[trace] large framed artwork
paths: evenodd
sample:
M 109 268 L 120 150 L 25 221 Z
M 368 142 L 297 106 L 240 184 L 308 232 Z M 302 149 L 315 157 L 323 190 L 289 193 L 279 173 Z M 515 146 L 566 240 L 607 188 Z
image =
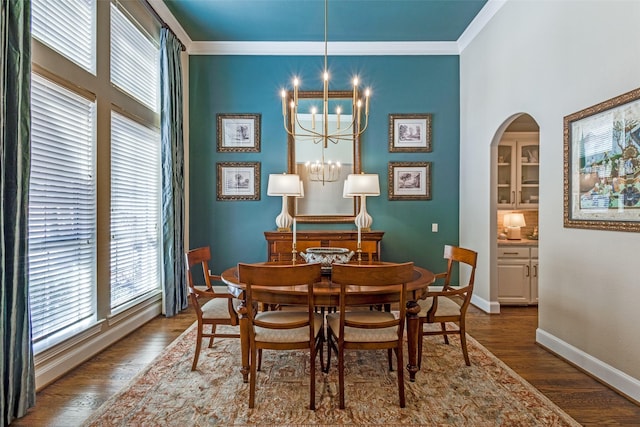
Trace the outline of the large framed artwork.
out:
M 260 152 L 261 114 L 217 114 L 217 152 Z
M 260 162 L 217 162 L 217 200 L 227 201 L 246 200 L 260 200 Z
M 389 200 L 431 200 L 431 162 L 389 162 L 388 167 L 388 195 Z
M 564 117 L 564 227 L 640 232 L 640 88 Z
M 431 114 L 389 114 L 389 152 L 432 152 L 432 137 L 431 126 L 432 118 Z

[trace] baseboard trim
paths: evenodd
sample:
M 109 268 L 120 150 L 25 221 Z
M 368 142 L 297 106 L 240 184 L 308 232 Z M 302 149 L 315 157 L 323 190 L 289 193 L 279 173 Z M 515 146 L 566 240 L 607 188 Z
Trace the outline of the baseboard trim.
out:
M 536 331 L 536 342 L 544 348 L 562 358 L 610 387 L 631 400 L 640 405 L 640 381 L 575 347 L 547 332 L 538 328 Z
M 496 314 L 500 313 L 500 304 L 497 302 L 492 302 L 484 299 L 476 295 L 472 295 L 471 302 L 473 305 L 487 313 L 492 314 Z
M 38 357 L 36 357 L 35 375 L 36 389 L 38 391 L 70 371 L 82 363 L 135 330 L 161 313 L 161 301 L 157 299 L 142 309 L 138 308 L 131 311 L 131 315 L 121 317 L 118 322 L 109 326 L 98 333 L 93 333 L 84 340 L 71 347 L 67 350 L 61 351 L 53 357 L 48 357 L 38 361 Z M 107 326 L 103 323 L 103 327 Z

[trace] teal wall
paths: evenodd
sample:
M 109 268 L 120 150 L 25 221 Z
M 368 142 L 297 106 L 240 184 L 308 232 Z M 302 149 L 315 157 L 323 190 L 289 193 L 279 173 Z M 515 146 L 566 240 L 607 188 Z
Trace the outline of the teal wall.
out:
M 280 89 L 290 84 L 293 75 L 302 76 L 302 90 L 320 90 L 323 59 L 319 57 L 261 56 L 191 56 L 189 69 L 190 79 L 190 140 L 189 153 L 190 171 L 189 241 L 191 248 L 209 244 L 212 248 L 212 271 L 220 271 L 240 262 L 266 261 L 266 245 L 263 232 L 275 229 L 275 218 L 281 210 L 281 197 L 266 196 L 268 174 L 287 171 L 287 139 L 282 123 Z M 455 56 L 367 56 L 349 57 L 329 57 L 332 90 L 348 90 L 353 75 L 358 74 L 362 83 L 372 88 L 369 127 L 361 138 L 362 168 L 366 173 L 376 173 L 380 175 L 381 196 L 367 198 L 367 209 L 374 219 L 373 229 L 386 231 L 382 242 L 382 259 L 389 261 L 413 261 L 419 265 L 438 272 L 446 268 L 442 258 L 443 244 L 458 244 L 459 130 L 459 58 Z M 261 153 L 216 153 L 216 113 L 258 113 L 262 114 Z M 396 113 L 431 113 L 433 117 L 433 153 L 388 153 L 388 115 Z M 216 163 L 229 161 L 261 161 L 261 192 L 259 201 L 216 201 Z M 387 170 L 389 161 L 432 161 L 432 201 L 388 201 Z M 297 229 L 356 229 L 351 224 L 299 224 Z M 431 223 L 439 223 L 439 233 L 431 233 Z

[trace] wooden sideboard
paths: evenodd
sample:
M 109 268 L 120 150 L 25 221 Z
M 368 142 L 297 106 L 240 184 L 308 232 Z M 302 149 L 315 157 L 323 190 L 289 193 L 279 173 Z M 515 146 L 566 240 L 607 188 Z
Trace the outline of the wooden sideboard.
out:
M 355 252 L 357 248 L 357 231 L 343 230 L 313 230 L 309 231 L 298 231 L 296 234 L 296 248 L 297 252 L 304 252 L 307 248 L 314 247 L 335 247 L 346 248 Z M 287 261 L 292 260 L 292 244 L 293 234 L 289 232 L 266 231 L 264 234 L 268 244 L 267 251 L 267 259 L 270 261 Z M 361 232 L 361 238 L 362 260 L 366 261 L 371 260 L 380 261 L 381 247 L 381 242 L 384 232 L 382 231 Z M 301 259 L 299 255 L 297 259 Z

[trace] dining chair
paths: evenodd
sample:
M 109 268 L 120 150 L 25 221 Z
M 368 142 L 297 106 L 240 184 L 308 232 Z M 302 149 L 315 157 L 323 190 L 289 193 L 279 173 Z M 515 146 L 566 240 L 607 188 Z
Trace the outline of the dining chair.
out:
M 203 338 L 209 338 L 209 347 L 213 346 L 214 337 L 227 338 L 240 338 L 239 333 L 216 333 L 217 325 L 228 325 L 235 326 L 239 324 L 237 314 L 235 310 L 240 301 L 227 292 L 227 286 L 212 286 L 212 282 L 221 281 L 220 276 L 211 274 L 208 264 L 211 258 L 210 246 L 190 250 L 185 253 L 189 296 L 197 316 L 197 338 L 194 358 L 191 370 L 196 370 Z M 196 266 L 201 266 L 201 273 L 204 277 L 205 285 L 197 285 L 194 277 L 194 270 Z M 204 332 L 204 325 L 211 325 L 211 332 Z M 209 299 L 204 304 L 200 304 L 200 299 Z
M 473 250 L 447 245 L 444 248 L 444 258 L 448 260 L 446 272 L 435 274 L 436 280 L 445 280 L 440 291 L 429 291 L 426 299 L 418 300 L 421 309 L 418 315 L 420 320 L 418 347 L 418 367 L 421 367 L 423 340 L 424 336 L 435 335 L 443 335 L 445 343 L 449 344 L 448 335 L 460 335 L 462 350 L 466 365 L 470 366 L 466 341 L 465 322 L 466 313 L 472 297 L 477 258 L 477 253 Z M 469 266 L 470 270 L 467 284 L 463 286 L 455 286 L 451 284 L 452 269 L 457 265 L 463 264 Z M 425 330 L 425 324 L 436 324 L 440 322 L 440 330 Z M 458 326 L 454 329 L 447 329 L 447 322 L 452 322 Z
M 400 407 L 405 407 L 404 375 L 403 371 L 403 339 L 405 320 L 405 312 L 406 284 L 413 279 L 413 262 L 398 264 L 357 265 L 353 264 L 334 264 L 332 268 L 331 283 L 340 286 L 339 312 L 326 315 L 328 335 L 328 356 L 326 366 L 326 373 L 330 368 L 331 349 L 336 351 L 338 360 L 339 398 L 339 409 L 345 409 L 344 383 L 345 371 L 344 352 L 349 349 L 368 350 L 387 349 L 389 371 L 393 370 L 392 355 L 395 351 L 396 357 L 399 400 Z M 373 292 L 380 291 L 384 288 L 388 291 L 398 291 L 399 311 L 398 316 L 391 312 L 364 310 L 347 310 L 362 305 L 362 299 L 356 300 L 355 297 L 361 297 L 363 292 Z
M 316 367 L 315 362 L 318 352 L 320 352 L 321 365 L 323 369 L 323 353 L 324 333 L 323 316 L 314 311 L 314 285 L 321 281 L 321 264 L 277 265 L 238 263 L 239 281 L 245 285 L 245 294 L 249 327 L 250 355 L 250 379 L 249 408 L 253 408 L 255 403 L 256 376 L 261 364 L 261 354 L 263 349 L 280 350 L 308 349 L 310 353 L 310 409 L 315 410 L 315 381 Z M 269 287 L 290 288 L 292 292 L 307 292 L 307 307 L 304 311 L 292 309 L 288 310 L 256 312 L 257 302 L 270 302 L 261 297 L 260 290 Z

